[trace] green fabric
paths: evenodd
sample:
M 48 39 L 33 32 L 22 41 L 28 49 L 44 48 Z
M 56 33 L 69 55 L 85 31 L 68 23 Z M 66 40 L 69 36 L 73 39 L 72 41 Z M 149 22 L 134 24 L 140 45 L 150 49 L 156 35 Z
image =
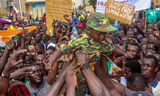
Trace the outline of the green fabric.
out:
M 15 41 L 18 39 L 18 35 L 15 35 L 13 38 L 14 42 Z
M 115 73 L 121 71 L 121 68 L 116 65 L 112 60 L 108 58 L 109 60 L 107 63 L 106 61 L 108 72 L 111 76 L 112 73 Z
M 101 13 L 97 13 L 93 14 L 88 18 L 87 25 L 89 28 L 93 28 L 93 29 L 98 31 L 101 32 L 112 32 L 118 30 L 116 28 L 111 25 L 109 21 L 109 17 L 108 17 L 105 15 Z
M 104 54 L 111 53 L 113 47 L 112 45 L 108 43 L 103 41 L 101 44 L 95 41 L 91 38 L 90 39 L 86 33 L 85 33 L 80 36 L 76 38 L 71 40 L 66 44 L 62 44 L 60 47 L 61 51 L 64 53 L 66 53 L 77 50 L 78 49 L 82 50 L 83 53 L 92 54 L 94 54 L 99 57 L 101 53 L 106 53 Z
M 113 63 L 110 59 L 107 63 L 108 73 L 111 73 L 111 68 Z
M 30 81 L 28 77 L 25 77 L 25 79 L 24 84 L 25 84 Z
M 148 9 L 145 14 L 146 14 L 147 18 L 147 23 L 157 22 L 158 18 L 158 12 L 159 14 L 158 10 L 154 9 Z

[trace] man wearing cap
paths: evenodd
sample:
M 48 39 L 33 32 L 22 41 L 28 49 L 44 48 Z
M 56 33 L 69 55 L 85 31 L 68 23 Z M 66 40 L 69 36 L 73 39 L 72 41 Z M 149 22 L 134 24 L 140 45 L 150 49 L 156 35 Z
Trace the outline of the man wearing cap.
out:
M 69 41 L 67 44 L 63 44 L 59 46 L 61 47 L 53 53 L 50 57 L 49 60 L 50 60 L 49 64 L 54 64 L 55 61 L 64 53 L 74 52 L 78 50 L 89 55 L 94 55 L 96 58 L 93 60 L 100 60 L 102 54 L 110 54 L 112 51 L 113 47 L 111 43 L 105 41 L 106 37 L 106 33 L 111 32 L 113 32 L 117 30 L 117 29 L 112 26 L 109 22 L 108 17 L 102 14 L 98 13 L 97 13 L 89 17 L 87 24 L 88 28 L 88 32 L 86 32 L 82 34 L 78 37 Z
M 112 26 L 109 22 L 109 21 L 108 17 L 102 14 L 98 13 L 95 14 L 88 18 L 87 25 L 88 29 L 87 32 L 85 32 L 78 37 L 71 40 L 66 44 L 61 44 L 56 50 L 50 57 L 49 59 L 49 63 L 47 64 L 54 64 L 61 55 L 62 57 L 62 54 L 78 52 L 81 52 L 91 56 L 91 57 L 94 56 L 89 63 L 90 64 L 84 64 L 80 66 L 81 70 L 86 69 L 90 67 L 93 70 L 91 71 L 95 70 L 95 63 L 99 61 L 102 61 L 102 57 L 105 55 L 109 55 L 112 53 L 113 47 L 111 42 L 106 41 L 106 37 L 107 33 L 110 33 L 116 31 L 117 29 Z M 85 81 L 83 80 L 85 79 L 81 80 L 83 77 L 80 72 L 79 74 L 81 74 L 77 76 L 81 78 L 77 79 L 79 80 L 79 83 L 81 87 L 83 84 L 83 89 L 82 87 L 80 88 L 80 92 L 82 92 L 85 90 L 82 90 L 88 87 L 81 81 Z M 107 72 L 107 70 L 104 71 Z M 87 59 L 86 61 L 88 61 Z

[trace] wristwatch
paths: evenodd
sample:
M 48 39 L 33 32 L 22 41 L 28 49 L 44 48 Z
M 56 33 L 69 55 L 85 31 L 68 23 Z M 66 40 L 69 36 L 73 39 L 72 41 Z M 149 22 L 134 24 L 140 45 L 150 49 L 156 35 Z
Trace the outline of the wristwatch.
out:
M 101 57 L 95 57 L 94 60 L 96 62 L 100 61 L 101 59 Z
M 82 64 L 80 68 L 82 69 L 80 70 L 84 70 L 89 68 L 90 67 L 88 63 L 84 63 L 86 64 Z

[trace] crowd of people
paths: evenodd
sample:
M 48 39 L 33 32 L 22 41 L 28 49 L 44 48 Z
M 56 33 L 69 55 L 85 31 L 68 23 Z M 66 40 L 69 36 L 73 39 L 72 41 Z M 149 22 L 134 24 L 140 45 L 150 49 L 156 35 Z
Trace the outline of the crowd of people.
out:
M 113 27 L 110 21 L 114 21 L 103 14 L 97 13 L 86 15 L 78 14 L 73 16 L 72 21 L 68 15 L 64 16 L 67 22 L 57 21 L 59 20 L 53 20 L 53 35 L 47 35 L 47 29 L 45 20 L 40 21 L 36 30 L 30 32 L 26 30 L 23 22 L 15 22 L 11 24 L 14 28 L 23 26 L 24 30 L 19 34 L 16 40 L 12 39 L 6 43 L 6 48 L 0 48 L 0 96 L 160 96 L 160 22 L 158 22 L 158 17 L 154 18 L 150 12 L 157 14 L 156 11 L 151 8 L 145 15 L 150 16 L 146 25 L 140 18 L 130 25 L 118 22 L 117 28 Z M 3 26 L 1 29 L 6 30 Z

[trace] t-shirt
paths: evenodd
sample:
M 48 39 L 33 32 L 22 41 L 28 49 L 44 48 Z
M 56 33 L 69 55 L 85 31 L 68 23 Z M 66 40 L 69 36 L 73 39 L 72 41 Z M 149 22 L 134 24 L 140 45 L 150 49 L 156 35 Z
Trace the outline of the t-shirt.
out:
M 160 96 L 160 80 L 155 88 L 153 86 L 152 89 L 154 96 Z
M 46 92 L 50 89 L 50 85 L 47 83 L 47 79 L 48 78 L 44 77 L 43 81 L 40 86 L 39 88 L 33 88 L 30 83 L 30 81 L 25 84 L 27 88 L 28 88 L 31 95 L 32 96 L 34 96 L 34 94 L 37 94 L 37 96 L 45 96 Z
M 159 11 L 155 9 L 148 9 L 145 14 L 146 14 L 147 18 L 147 23 L 157 22 L 158 18 Z
M 75 26 L 79 21 L 77 17 L 75 16 L 73 16 L 72 19 L 72 26 Z
M 155 78 L 152 82 L 150 86 L 152 87 L 152 91 L 154 95 L 155 96 L 160 96 L 160 81 L 159 81 Z

